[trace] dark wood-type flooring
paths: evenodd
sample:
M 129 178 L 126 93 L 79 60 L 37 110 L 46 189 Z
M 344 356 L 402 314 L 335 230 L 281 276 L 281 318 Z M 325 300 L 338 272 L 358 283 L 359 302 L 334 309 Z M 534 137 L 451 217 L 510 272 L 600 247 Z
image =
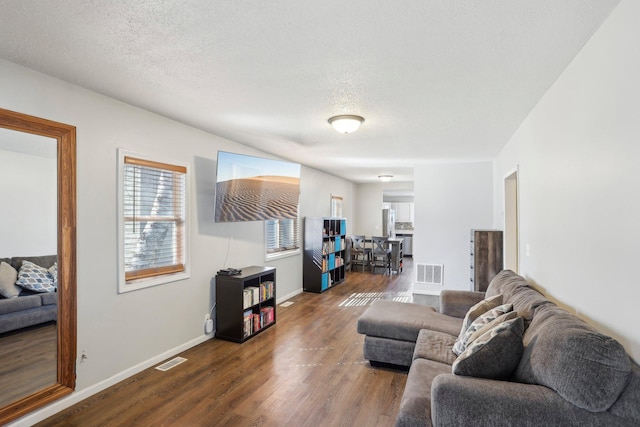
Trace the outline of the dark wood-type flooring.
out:
M 43 324 L 5 333 L 0 335 L 0 406 L 13 402 L 47 386 L 56 383 L 57 357 L 57 331 L 55 322 L 48 322 Z
M 372 368 L 362 355 L 364 337 L 356 333 L 356 320 L 367 306 L 338 306 L 354 293 L 385 292 L 384 297 L 389 299 L 410 289 L 413 274 L 408 260 L 404 273 L 392 276 L 357 272 L 348 273 L 347 280 L 322 294 L 303 293 L 290 299 L 294 304 L 288 307 L 277 306 L 277 324 L 242 344 L 213 339 L 179 354 L 189 360 L 166 372 L 150 368 L 121 382 L 41 422 L 38 426 L 331 426 L 393 426 L 406 381 L 406 373 L 387 369 Z

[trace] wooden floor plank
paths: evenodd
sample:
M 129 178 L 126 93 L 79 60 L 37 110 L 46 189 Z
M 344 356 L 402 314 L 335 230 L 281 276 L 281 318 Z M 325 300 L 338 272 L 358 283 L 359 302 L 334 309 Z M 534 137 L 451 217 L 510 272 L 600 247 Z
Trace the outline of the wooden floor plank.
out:
M 367 306 L 338 306 L 355 293 L 384 292 L 386 299 L 411 289 L 411 268 L 398 276 L 356 272 L 348 273 L 346 281 L 322 294 L 303 293 L 292 298 L 293 306 L 277 308 L 277 324 L 242 345 L 213 339 L 179 354 L 189 360 L 168 371 L 164 372 L 149 368 L 39 423 L 40 427 L 97 426 L 327 426 L 390 426 L 394 424 L 406 379 L 406 372 L 371 367 L 362 355 L 364 337 L 356 333 L 356 322 Z M 410 259 L 404 266 L 411 266 Z
M 33 326 L 5 333 L 0 335 L 0 406 L 12 402 L 29 395 L 36 391 L 56 383 L 57 355 L 57 331 L 56 322 L 49 322 Z

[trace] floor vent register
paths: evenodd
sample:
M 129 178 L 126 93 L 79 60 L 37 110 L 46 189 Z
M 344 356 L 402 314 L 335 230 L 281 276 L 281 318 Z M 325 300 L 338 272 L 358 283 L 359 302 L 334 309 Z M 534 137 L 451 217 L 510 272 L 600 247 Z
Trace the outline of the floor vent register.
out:
M 155 369 L 162 371 L 166 371 L 186 361 L 187 361 L 187 359 L 182 357 L 177 357 L 175 358 L 170 360 L 156 367 Z

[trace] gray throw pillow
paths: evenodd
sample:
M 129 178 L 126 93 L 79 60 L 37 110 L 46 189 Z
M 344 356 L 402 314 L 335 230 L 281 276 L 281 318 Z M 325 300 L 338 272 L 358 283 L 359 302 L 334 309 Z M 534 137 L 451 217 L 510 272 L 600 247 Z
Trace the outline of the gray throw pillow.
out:
M 496 379 L 506 379 L 513 373 L 519 362 L 523 352 L 522 336 L 524 329 L 524 322 L 520 316 L 500 324 L 482 335 L 471 344 L 467 348 L 454 362 L 452 366 L 452 372 L 457 375 L 469 376 Z
M 20 294 L 21 289 L 15 285 L 17 279 L 18 273 L 12 266 L 5 262 L 0 262 L 0 294 L 6 298 L 11 298 L 16 297 Z

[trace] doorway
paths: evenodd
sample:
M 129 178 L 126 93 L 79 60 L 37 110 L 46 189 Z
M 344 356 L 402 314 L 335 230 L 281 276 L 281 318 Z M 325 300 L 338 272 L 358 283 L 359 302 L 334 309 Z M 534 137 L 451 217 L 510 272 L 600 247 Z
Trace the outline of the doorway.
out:
M 518 214 L 519 210 L 518 201 L 518 167 L 516 169 L 508 173 L 504 180 L 504 249 L 504 268 L 519 273 L 519 245 Z

